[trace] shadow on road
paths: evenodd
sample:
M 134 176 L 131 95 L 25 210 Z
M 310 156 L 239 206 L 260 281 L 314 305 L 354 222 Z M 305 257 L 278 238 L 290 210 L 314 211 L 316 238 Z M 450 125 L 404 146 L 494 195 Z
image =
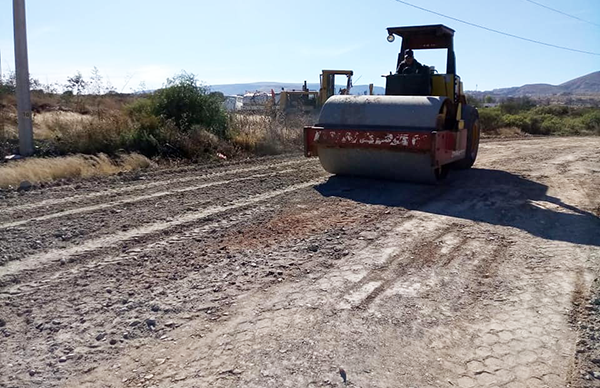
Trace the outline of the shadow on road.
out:
M 333 176 L 326 182 L 314 188 L 324 196 L 344 198 L 366 204 L 398 207 L 493 224 L 517 228 L 544 239 L 562 241 L 578 244 L 600 246 L 600 219 L 591 213 L 581 210 L 547 194 L 547 186 L 504 171 L 481 169 L 472 169 L 453 172 L 451 179 L 438 186 L 431 186 L 348 177 Z

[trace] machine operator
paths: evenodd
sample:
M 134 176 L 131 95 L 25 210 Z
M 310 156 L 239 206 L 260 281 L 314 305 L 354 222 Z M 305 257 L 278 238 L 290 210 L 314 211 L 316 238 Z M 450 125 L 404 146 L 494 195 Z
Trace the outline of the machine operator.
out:
M 397 69 L 397 74 L 419 74 L 423 71 L 423 66 L 419 62 L 414 59 L 414 54 L 412 49 L 406 49 L 404 55 L 404 59 L 399 65 Z

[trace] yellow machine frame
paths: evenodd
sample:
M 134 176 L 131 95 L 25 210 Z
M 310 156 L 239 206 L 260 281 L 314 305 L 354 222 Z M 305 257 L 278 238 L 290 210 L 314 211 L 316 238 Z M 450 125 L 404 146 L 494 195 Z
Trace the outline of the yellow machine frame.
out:
M 335 75 L 342 75 L 347 77 L 346 88 L 342 89 L 340 94 L 344 95 L 348 95 L 352 86 L 352 82 L 353 70 L 322 70 L 320 77 L 320 88 L 319 92 L 315 91 L 309 91 L 305 82 L 302 90 L 284 91 L 281 92 L 279 103 L 280 110 L 298 109 L 297 105 L 292 106 L 291 101 L 303 98 L 310 100 L 312 95 L 316 98 L 316 102 L 315 106 L 308 106 L 304 107 L 304 110 L 308 110 L 322 107 L 325 102 L 332 96 L 337 94 L 335 88 Z
M 344 95 L 350 94 L 350 90 L 352 86 L 352 76 L 354 75 L 352 70 L 322 70 L 320 77 L 319 106 L 321 106 L 332 96 L 336 94 L 335 89 L 335 75 L 343 75 L 347 77 L 346 88 L 341 91 L 341 94 Z

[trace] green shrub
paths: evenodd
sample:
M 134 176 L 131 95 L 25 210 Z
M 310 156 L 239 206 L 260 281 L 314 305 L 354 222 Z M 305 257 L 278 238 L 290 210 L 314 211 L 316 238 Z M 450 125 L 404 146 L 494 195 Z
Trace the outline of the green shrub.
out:
M 526 133 L 540 135 L 571 135 L 600 134 L 600 109 L 596 108 L 586 108 L 557 105 L 550 105 L 546 106 L 539 106 L 528 110 L 508 109 L 512 111 L 518 111 L 518 113 L 507 114 L 500 108 L 485 108 L 479 109 L 480 120 L 483 131 L 495 131 L 504 127 L 517 128 Z
M 139 121 L 145 119 L 149 117 L 155 117 L 154 114 L 155 109 L 153 101 L 149 98 L 139 98 L 132 103 L 125 106 L 125 111 L 130 118 L 135 121 Z
M 578 135 L 585 134 L 586 130 L 584 123 L 580 117 L 566 117 L 562 119 L 564 127 L 558 134 L 563 135 Z
M 140 152 L 146 156 L 153 156 L 161 153 L 162 145 L 166 140 L 164 127 L 158 118 L 151 116 L 142 118 L 139 122 L 133 124 L 133 130 L 130 134 L 126 142 L 128 149 Z
M 479 115 L 480 123 L 481 127 L 484 132 L 494 130 L 505 126 L 504 118 L 501 111 L 497 108 L 480 108 L 479 111 Z
M 596 134 L 600 134 L 600 110 L 596 109 L 587 113 L 581 117 L 581 122 L 584 128 L 589 131 Z
M 566 116 L 574 111 L 569 107 L 564 105 L 548 105 L 546 106 L 539 106 L 532 109 L 531 113 L 535 115 L 547 114 L 555 116 Z
M 518 114 L 516 115 L 505 115 L 503 118 L 504 126 L 509 127 L 513 127 L 518 128 L 523 131 L 530 127 L 532 125 L 528 116 L 524 114 Z
M 219 94 L 210 94 L 208 88 L 198 85 L 196 78 L 191 74 L 183 73 L 167 81 L 166 87 L 156 92 L 152 97 L 153 108 L 154 114 L 167 121 L 171 121 L 180 131 L 187 132 L 195 126 L 200 126 L 222 139 L 227 139 L 231 138 L 228 128 L 228 120 L 227 115 L 221 104 Z
M 528 97 L 519 97 L 515 98 L 509 98 L 504 101 L 500 104 L 500 109 L 502 113 L 509 114 L 516 114 L 521 112 L 526 111 L 534 107 L 535 105 L 532 100 Z
M 540 133 L 546 135 L 557 134 L 561 132 L 566 128 L 563 122 L 559 117 L 548 115 L 542 115 L 543 119 L 540 126 Z
M 524 128 L 520 128 L 524 131 L 531 134 L 544 135 L 549 135 L 550 133 L 549 131 L 551 127 L 550 125 L 544 125 L 545 122 L 554 117 L 554 116 L 547 114 L 541 114 L 539 115 L 529 115 L 528 118 L 529 125 Z

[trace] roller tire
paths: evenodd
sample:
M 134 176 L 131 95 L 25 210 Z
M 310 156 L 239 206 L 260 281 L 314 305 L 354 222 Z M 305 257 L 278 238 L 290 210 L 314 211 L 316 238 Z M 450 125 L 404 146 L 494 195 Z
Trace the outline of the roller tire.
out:
M 468 169 L 472 167 L 475 162 L 478 153 L 480 136 L 480 128 L 478 111 L 474 107 L 466 106 L 463 110 L 463 116 L 465 119 L 465 125 L 467 129 L 467 145 L 464 159 L 454 163 L 454 169 Z

